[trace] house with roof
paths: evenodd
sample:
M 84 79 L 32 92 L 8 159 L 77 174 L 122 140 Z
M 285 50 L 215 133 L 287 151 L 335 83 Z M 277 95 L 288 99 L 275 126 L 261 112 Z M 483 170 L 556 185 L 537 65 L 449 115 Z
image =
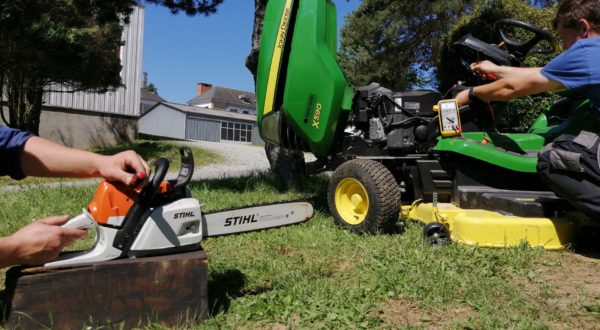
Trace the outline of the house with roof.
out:
M 256 99 L 254 93 L 218 86 L 214 86 L 203 82 L 197 84 L 197 95 L 186 103 L 191 106 L 212 109 L 217 109 L 229 112 L 239 113 L 252 115 L 256 115 Z
M 197 88 L 197 95 L 186 104 L 181 104 L 163 101 L 156 104 L 141 115 L 138 123 L 139 133 L 152 136 L 174 139 L 219 142 L 229 142 L 249 144 L 261 144 L 265 142 L 260 138 L 256 121 L 256 103 L 254 93 L 237 90 L 203 83 L 198 83 Z

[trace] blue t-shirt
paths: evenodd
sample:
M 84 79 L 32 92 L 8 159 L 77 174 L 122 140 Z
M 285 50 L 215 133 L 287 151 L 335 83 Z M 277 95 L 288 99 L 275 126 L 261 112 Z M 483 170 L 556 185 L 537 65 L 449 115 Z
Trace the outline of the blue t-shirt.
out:
M 560 83 L 570 90 L 581 93 L 590 99 L 593 107 L 600 113 L 600 37 L 589 38 L 581 39 L 574 43 L 569 49 L 552 60 L 541 70 L 541 74 L 547 78 L 556 81 Z
M 26 141 L 33 135 L 32 133 L 4 127 L 5 126 L 0 126 L 0 175 L 8 175 L 14 179 L 21 179 L 25 177 L 21 169 L 20 154 Z

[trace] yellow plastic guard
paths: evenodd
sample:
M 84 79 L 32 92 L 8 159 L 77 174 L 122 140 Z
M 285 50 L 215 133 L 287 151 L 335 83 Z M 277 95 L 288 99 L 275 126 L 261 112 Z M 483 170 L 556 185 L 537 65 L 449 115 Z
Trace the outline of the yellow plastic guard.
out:
M 573 242 L 580 222 L 574 217 L 548 218 L 528 218 L 505 215 L 491 211 L 475 209 L 462 209 L 448 203 L 438 203 L 437 208 L 431 203 L 424 203 L 417 201 L 411 206 L 403 209 L 402 214 L 404 218 L 418 221 L 423 223 L 440 222 L 448 226 L 451 239 L 456 242 L 464 244 L 485 247 L 499 247 L 503 248 L 516 246 L 525 241 L 532 247 L 542 247 L 548 250 L 564 250 L 568 244 Z

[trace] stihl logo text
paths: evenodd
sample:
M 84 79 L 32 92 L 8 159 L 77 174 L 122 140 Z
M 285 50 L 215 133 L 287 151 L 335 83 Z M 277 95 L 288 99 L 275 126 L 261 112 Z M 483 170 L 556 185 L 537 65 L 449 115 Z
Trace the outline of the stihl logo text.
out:
M 320 122 L 320 116 L 322 107 L 323 106 L 319 103 L 316 104 L 315 112 L 313 117 L 313 121 L 312 126 L 316 128 L 318 131 Z
M 185 218 L 194 217 L 195 216 L 193 211 L 187 211 L 189 212 L 185 212 L 175 213 L 173 218 L 176 219 L 181 219 Z
M 241 224 L 254 223 L 259 221 L 255 218 L 255 214 L 251 214 L 253 215 L 239 216 L 226 218 L 224 227 L 230 226 L 243 225 Z

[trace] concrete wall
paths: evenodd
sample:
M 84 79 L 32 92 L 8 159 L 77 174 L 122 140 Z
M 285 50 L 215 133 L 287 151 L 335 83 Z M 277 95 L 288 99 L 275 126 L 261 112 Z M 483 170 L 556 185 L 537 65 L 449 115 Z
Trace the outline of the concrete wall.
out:
M 90 112 L 78 111 L 71 109 L 51 109 L 42 111 L 40 122 L 40 136 L 68 146 L 84 149 L 92 147 L 105 147 L 132 141 L 137 138 L 137 117 L 125 116 L 121 116 Z
M 160 136 L 178 139 L 185 139 L 185 134 L 186 116 L 184 113 L 162 105 L 158 105 L 157 107 L 143 116 L 139 120 L 139 132 L 145 134 L 156 136 Z

